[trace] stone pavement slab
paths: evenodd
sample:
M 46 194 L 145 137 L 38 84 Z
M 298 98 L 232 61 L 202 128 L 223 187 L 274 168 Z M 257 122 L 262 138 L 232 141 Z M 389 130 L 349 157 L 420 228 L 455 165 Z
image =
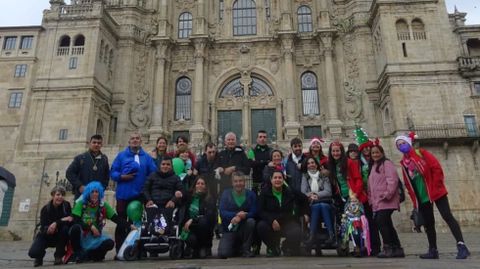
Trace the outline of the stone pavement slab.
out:
M 159 268 L 172 269 L 177 268 L 186 269 L 209 268 L 273 268 L 277 269 L 290 268 L 306 268 L 310 269 L 317 268 L 370 268 L 374 269 L 381 268 L 395 269 L 406 268 L 453 268 L 457 269 L 470 268 L 480 268 L 480 231 L 464 233 L 465 239 L 472 255 L 468 260 L 455 260 L 456 248 L 453 237 L 450 233 L 438 233 L 438 241 L 440 256 L 440 260 L 422 260 L 417 257 L 427 249 L 427 242 L 425 233 L 404 233 L 398 234 L 408 257 L 402 259 L 355 258 L 351 257 L 338 257 L 335 251 L 325 250 L 323 257 L 289 257 L 267 258 L 263 255 L 255 258 L 235 258 L 223 260 L 214 258 L 202 260 L 182 260 L 172 261 L 165 254 L 156 259 L 150 259 L 133 262 L 119 262 L 113 261 L 113 250 L 108 254 L 105 262 L 97 263 L 70 264 L 54 268 L 113 268 L 117 269 L 130 268 L 140 269 L 144 268 L 153 269 Z M 0 241 L 0 268 L 27 268 L 32 267 L 34 261 L 26 255 L 31 242 L 27 241 Z M 53 268 L 53 249 L 48 249 L 43 266 Z M 218 240 L 214 240 L 214 255 L 217 247 Z

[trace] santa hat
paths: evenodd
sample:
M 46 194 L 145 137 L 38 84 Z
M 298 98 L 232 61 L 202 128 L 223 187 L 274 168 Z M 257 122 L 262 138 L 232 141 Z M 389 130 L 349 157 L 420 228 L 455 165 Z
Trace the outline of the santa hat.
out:
M 315 143 L 319 143 L 320 145 L 324 143 L 325 141 L 318 137 L 313 137 L 310 142 L 310 146 L 311 146 Z
M 403 140 L 409 144 L 411 146 L 415 139 L 419 137 L 413 132 L 413 131 L 408 134 L 400 135 L 395 138 L 395 143 L 396 145 L 398 140 Z
M 364 130 L 364 129 L 360 127 L 356 127 L 356 128 L 353 132 L 357 142 L 359 146 L 359 149 L 357 149 L 361 152 L 364 148 L 368 147 L 372 147 L 374 145 L 372 141 L 370 140 L 369 139 L 367 134 Z

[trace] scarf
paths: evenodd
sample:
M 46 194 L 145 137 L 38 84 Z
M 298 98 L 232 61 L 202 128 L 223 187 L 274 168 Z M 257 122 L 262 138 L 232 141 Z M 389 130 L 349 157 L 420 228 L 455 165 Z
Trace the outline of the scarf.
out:
M 317 193 L 319 190 L 318 180 L 319 178 L 319 172 L 318 170 L 314 172 L 308 171 L 307 172 L 311 180 L 310 186 L 311 192 Z

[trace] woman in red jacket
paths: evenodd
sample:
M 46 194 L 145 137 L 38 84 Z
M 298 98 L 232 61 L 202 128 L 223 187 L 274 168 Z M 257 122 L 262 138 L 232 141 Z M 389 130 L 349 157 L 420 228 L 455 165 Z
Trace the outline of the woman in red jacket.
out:
M 444 176 L 442 168 L 439 162 L 434 155 L 424 149 L 415 149 L 411 146 L 415 134 L 410 132 L 409 136 L 401 135 L 395 138 L 396 148 L 403 153 L 403 157 L 400 163 L 402 167 L 404 182 L 413 203 L 416 208 L 418 208 L 424 219 L 425 223 L 425 228 L 429 244 L 429 249 L 427 253 L 419 256 L 423 259 L 438 259 L 438 254 L 436 238 L 435 222 L 433 210 L 433 204 L 434 202 L 442 217 L 449 227 L 457 242 L 457 247 L 458 251 L 456 259 L 466 259 L 471 254 L 464 243 L 460 226 L 452 214 L 450 208 L 447 195 L 447 190 L 444 183 Z

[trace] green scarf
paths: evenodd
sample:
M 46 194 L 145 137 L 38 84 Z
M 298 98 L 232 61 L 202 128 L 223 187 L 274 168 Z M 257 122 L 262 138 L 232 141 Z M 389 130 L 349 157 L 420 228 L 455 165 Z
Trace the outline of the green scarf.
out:
M 246 199 L 246 193 L 244 189 L 242 192 L 243 193 L 237 194 L 238 193 L 234 190 L 232 190 L 232 192 L 233 198 L 237 206 L 240 207 L 245 203 Z
M 340 189 L 341 195 L 341 196 L 345 198 L 349 197 L 349 189 L 347 181 L 340 171 L 340 163 L 337 163 L 336 168 L 336 174 Z
M 274 196 L 278 201 L 280 206 L 281 206 L 282 202 L 282 191 L 276 191 L 276 190 L 272 188 L 272 193 Z

